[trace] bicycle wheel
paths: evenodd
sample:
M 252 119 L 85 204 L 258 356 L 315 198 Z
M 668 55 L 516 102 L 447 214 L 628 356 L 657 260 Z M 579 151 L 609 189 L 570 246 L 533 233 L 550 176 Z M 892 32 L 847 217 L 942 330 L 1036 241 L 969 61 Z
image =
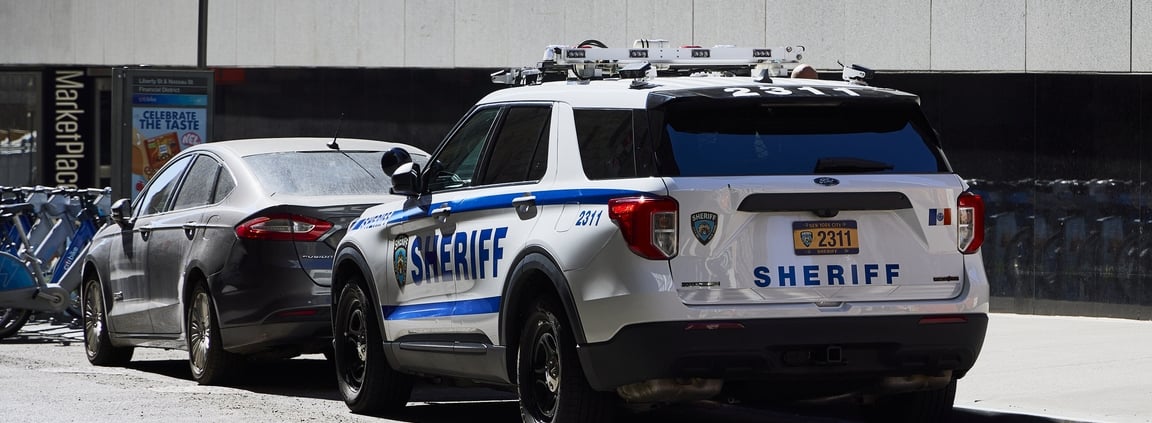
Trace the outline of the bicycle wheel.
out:
M 0 339 L 4 339 L 15 334 L 23 327 L 33 314 L 32 310 L 8 308 L 0 308 Z

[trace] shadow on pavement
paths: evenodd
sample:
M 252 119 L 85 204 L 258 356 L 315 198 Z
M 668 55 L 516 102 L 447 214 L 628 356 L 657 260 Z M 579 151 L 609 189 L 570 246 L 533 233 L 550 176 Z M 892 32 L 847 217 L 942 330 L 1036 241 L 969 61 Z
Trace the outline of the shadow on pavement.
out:
M 667 406 L 644 411 L 623 413 L 620 421 L 636 423 L 694 423 L 703 421 L 741 423 L 856 423 L 866 421 L 858 407 L 842 405 L 783 408 L 737 405 L 709 401 L 697 402 Z M 519 410 L 513 393 L 491 389 L 421 384 L 413 391 L 412 404 L 400 413 L 381 417 L 401 422 L 446 423 L 475 420 L 480 415 L 483 421 L 519 421 Z M 290 360 L 258 362 L 250 362 L 230 387 L 265 394 L 341 401 L 337 391 L 334 371 L 328 360 L 298 358 Z M 951 419 L 951 423 L 1076 423 L 1075 421 L 983 410 L 956 408 Z M 141 371 L 191 381 L 191 376 L 187 361 L 183 360 L 132 361 L 127 367 Z

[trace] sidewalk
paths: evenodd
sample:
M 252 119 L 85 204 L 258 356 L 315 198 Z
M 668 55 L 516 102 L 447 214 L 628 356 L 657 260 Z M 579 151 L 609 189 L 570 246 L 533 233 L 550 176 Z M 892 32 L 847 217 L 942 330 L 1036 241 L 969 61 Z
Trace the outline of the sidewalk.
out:
M 982 352 L 973 369 L 959 384 L 955 405 L 960 407 L 1045 416 L 1080 421 L 1119 423 L 1128 422 L 1152 423 L 1152 321 L 1079 317 L 1041 316 L 993 313 L 990 317 L 988 333 Z

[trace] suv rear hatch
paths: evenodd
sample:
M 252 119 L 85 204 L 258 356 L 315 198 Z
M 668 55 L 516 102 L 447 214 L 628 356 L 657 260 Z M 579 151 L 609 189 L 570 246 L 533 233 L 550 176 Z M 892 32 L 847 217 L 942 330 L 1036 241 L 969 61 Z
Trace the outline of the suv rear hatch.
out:
M 861 89 L 862 95 L 838 97 L 801 96 L 767 99 L 700 95 L 700 90 L 650 101 L 656 166 L 679 206 L 679 253 L 669 262 L 683 302 L 694 304 L 815 303 L 833 305 L 844 302 L 948 299 L 956 297 L 963 290 L 965 257 L 958 247 L 961 218 L 957 203 L 965 185 L 946 162 L 914 96 L 888 91 Z

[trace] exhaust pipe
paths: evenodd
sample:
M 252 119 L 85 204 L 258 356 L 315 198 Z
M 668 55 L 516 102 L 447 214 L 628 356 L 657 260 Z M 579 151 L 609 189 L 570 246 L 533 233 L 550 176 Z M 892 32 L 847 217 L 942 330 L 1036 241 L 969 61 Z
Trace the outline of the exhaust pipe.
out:
M 628 402 L 637 403 L 670 402 L 701 400 L 712 398 L 719 394 L 723 386 L 723 379 L 687 378 L 677 379 L 656 379 L 622 386 L 617 388 L 617 394 Z

